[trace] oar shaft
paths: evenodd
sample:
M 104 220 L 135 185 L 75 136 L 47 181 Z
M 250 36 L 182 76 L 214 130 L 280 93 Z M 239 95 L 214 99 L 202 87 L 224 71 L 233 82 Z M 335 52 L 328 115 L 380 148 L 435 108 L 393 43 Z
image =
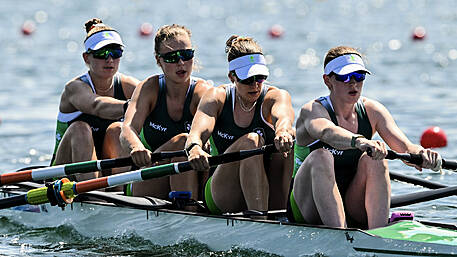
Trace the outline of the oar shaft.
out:
M 11 197 L 0 199 L 1 205 L 0 209 L 4 209 L 23 205 L 28 204 L 27 197 L 26 193 L 22 195 L 19 195 Z
M 59 195 L 64 195 L 66 199 L 72 199 L 75 195 L 99 189 L 121 185 L 145 180 L 179 173 L 191 170 L 192 168 L 189 161 L 184 162 L 172 163 L 143 169 L 119 174 L 106 177 L 79 182 L 68 182 L 62 183 L 60 191 L 56 191 Z M 12 198 L 6 198 L 0 199 L 0 209 L 2 209 L 25 204 L 40 204 L 49 202 L 48 194 L 52 192 L 56 194 L 51 188 L 43 187 L 28 191 L 27 194 Z M 273 145 L 268 145 L 257 149 L 247 150 L 243 150 L 233 153 L 228 153 L 213 157 L 209 157 L 209 162 L 212 167 L 223 163 L 237 161 L 256 155 L 271 151 L 271 152 L 276 150 Z
M 123 173 L 101 178 L 76 183 L 74 194 L 78 194 L 104 188 L 117 186 L 135 182 L 138 182 L 154 178 L 177 174 L 191 170 L 192 168 L 189 161 L 172 163 Z M 210 166 L 214 166 L 225 163 L 242 160 L 243 159 L 266 152 L 275 150 L 275 145 L 267 145 L 260 148 L 249 150 L 243 150 L 236 152 L 226 153 L 221 155 L 209 157 L 209 162 Z
M 129 156 L 124 158 L 111 159 L 101 160 L 97 160 L 75 163 L 41 168 L 37 169 L 8 173 L 0 175 L 0 185 L 10 184 L 28 181 L 38 181 L 51 178 L 56 178 L 79 173 L 86 173 L 93 172 L 116 167 L 120 167 L 132 165 L 132 160 Z
M 79 194 L 87 192 L 104 188 L 127 184 L 130 183 L 143 181 L 149 179 L 161 177 L 175 174 L 186 171 L 191 169 L 189 165 L 185 165 L 189 162 L 185 162 L 181 164 L 182 167 L 180 171 L 177 167 L 178 167 L 180 163 L 175 163 L 162 165 L 118 174 L 106 177 L 84 181 L 76 183 L 75 188 L 75 194 Z M 188 170 L 184 168 L 188 166 Z
M 2 185 L 11 184 L 28 181 L 39 181 L 51 178 L 58 178 L 79 173 L 86 173 L 104 170 L 114 168 L 134 165 L 131 157 L 89 161 L 55 166 L 17 172 L 7 173 L 0 175 L 0 186 Z M 179 151 L 151 153 L 151 161 L 155 162 L 161 160 L 185 156 L 185 150 L 181 150 Z
M 390 175 L 390 179 L 398 180 L 404 182 L 409 183 L 431 189 L 432 189 L 444 188 L 448 186 L 446 185 L 428 180 L 419 178 L 414 176 L 405 175 L 398 172 L 391 171 L 389 173 Z
M 408 194 L 401 195 L 392 197 L 391 202 L 391 208 L 399 207 L 433 200 L 454 195 L 457 194 L 457 186 L 449 187 L 424 191 Z

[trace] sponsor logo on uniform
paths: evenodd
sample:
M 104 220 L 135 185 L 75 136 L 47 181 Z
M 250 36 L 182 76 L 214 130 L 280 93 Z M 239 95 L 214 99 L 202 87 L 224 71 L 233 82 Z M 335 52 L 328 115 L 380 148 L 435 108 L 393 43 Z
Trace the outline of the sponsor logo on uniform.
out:
M 190 132 L 191 128 L 191 123 L 188 121 L 187 120 L 184 124 L 184 129 L 186 132 Z
M 152 128 L 161 132 L 166 132 L 167 130 L 167 128 L 166 127 L 162 127 L 160 124 L 156 124 L 152 122 L 151 123 L 150 121 L 149 126 Z
M 217 133 L 218 136 L 224 139 L 231 140 L 235 139 L 234 138 L 234 136 L 232 135 L 227 134 L 229 133 L 224 133 L 218 130 Z
M 332 148 L 322 147 L 325 149 L 331 152 L 332 154 L 333 155 L 338 156 L 342 156 L 344 152 L 344 150 L 339 150 Z
M 296 159 L 295 157 L 295 164 L 298 166 L 302 166 L 300 165 L 304 162 L 301 160 L 299 160 L 301 159 L 297 157 Z
M 92 131 L 97 132 L 101 129 L 97 127 L 93 127 L 91 126 Z
M 265 132 L 263 128 L 260 127 L 258 128 L 253 129 L 253 132 L 257 133 L 259 135 L 264 138 L 265 138 Z

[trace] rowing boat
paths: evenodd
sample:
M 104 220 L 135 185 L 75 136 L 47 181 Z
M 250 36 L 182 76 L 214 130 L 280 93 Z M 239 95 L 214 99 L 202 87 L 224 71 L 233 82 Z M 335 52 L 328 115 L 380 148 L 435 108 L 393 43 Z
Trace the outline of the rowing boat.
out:
M 130 197 L 111 192 L 94 191 L 78 195 L 74 203 L 63 211 L 46 203 L 38 206 L 28 205 L 2 210 L 0 214 L 32 227 L 54 227 L 64 224 L 73 226 L 82 235 L 101 237 L 109 237 L 127 233 L 134 233 L 159 245 L 171 245 L 183 240 L 192 238 L 207 245 L 214 250 L 229 250 L 234 247 L 252 249 L 285 256 L 291 256 L 323 254 L 327 256 L 457 256 L 457 228 L 451 225 L 413 221 L 402 221 L 383 228 L 371 230 L 345 229 L 291 223 L 286 220 L 283 211 L 273 211 L 268 213 L 268 220 L 259 220 L 251 219 L 248 213 L 212 215 L 176 209 L 172 202 L 149 197 Z M 2 188 L 4 195 L 19 194 L 33 188 L 41 187 L 43 185 L 29 182 Z
M 19 219 L 22 224 L 34 227 L 52 227 L 62 225 L 71 225 L 82 235 L 101 237 L 111 237 L 129 233 L 133 233 L 160 245 L 168 245 L 178 243 L 182 240 L 193 239 L 205 244 L 213 250 L 228 251 L 234 247 L 252 249 L 287 256 L 308 255 L 349 256 L 457 256 L 457 228 L 453 225 L 408 220 L 393 223 L 386 227 L 372 230 L 364 230 L 351 228 L 345 229 L 299 224 L 288 222 L 284 210 L 267 212 L 267 220 L 254 220 L 250 216 L 262 216 L 266 214 L 253 211 L 234 214 L 214 215 L 183 210 L 183 206 L 197 202 L 175 197 L 171 202 L 150 197 L 129 197 L 118 193 L 95 191 L 96 190 L 188 171 L 191 167 L 189 161 L 157 166 L 81 182 L 70 182 L 64 178 L 46 186 L 32 182 L 17 182 L 27 180 L 71 173 L 79 166 L 84 170 L 89 163 L 71 164 L 71 167 L 49 168 L 21 172 L 14 174 L 2 174 L 0 178 L 1 190 L 4 194 L 4 198 L 0 200 L 0 215 L 8 217 L 13 220 Z M 457 188 L 440 185 L 434 185 L 441 188 L 410 195 L 402 195 L 392 198 L 391 206 L 400 206 L 457 194 Z M 276 149 L 272 144 L 260 148 L 229 153 L 210 157 L 209 161 L 212 166 L 242 159 Z M 390 151 L 389 158 L 408 160 L 414 159 L 412 154 L 398 154 Z M 443 168 L 456 170 L 457 162 L 443 160 Z M 63 208 L 76 196 L 74 203 L 63 211 L 49 205 L 57 205 Z M 101 163 L 90 163 L 92 169 L 101 169 Z M 114 165 L 110 159 L 105 164 Z

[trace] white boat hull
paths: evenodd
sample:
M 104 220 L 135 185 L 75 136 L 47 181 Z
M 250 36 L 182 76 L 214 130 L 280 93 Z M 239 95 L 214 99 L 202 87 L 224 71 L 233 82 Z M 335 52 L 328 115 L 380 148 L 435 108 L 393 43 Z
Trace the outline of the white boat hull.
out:
M 40 213 L 6 210 L 1 211 L 0 215 L 9 217 L 31 227 L 53 227 L 61 225 L 71 225 L 82 235 L 94 237 L 110 237 L 122 235 L 135 234 L 149 240 L 158 245 L 171 245 L 191 238 L 208 245 L 211 249 L 227 251 L 234 247 L 253 249 L 285 256 L 306 256 L 318 254 L 329 256 L 457 256 L 457 247 L 446 245 L 387 239 L 371 235 L 361 230 L 355 229 L 338 229 L 326 227 L 286 224 L 275 221 L 254 221 L 248 218 L 214 217 L 182 211 L 168 210 L 149 211 L 136 209 L 106 206 L 84 203 L 74 203 L 73 208 L 67 207 L 63 212 L 57 207 L 45 206 Z

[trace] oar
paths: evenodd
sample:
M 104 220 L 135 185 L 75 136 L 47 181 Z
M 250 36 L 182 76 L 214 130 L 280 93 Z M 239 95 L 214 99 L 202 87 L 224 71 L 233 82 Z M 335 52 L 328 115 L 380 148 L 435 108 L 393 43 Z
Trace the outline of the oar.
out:
M 453 186 L 451 187 L 447 187 L 443 188 L 424 191 L 396 196 L 393 196 L 391 200 L 391 208 L 399 207 L 417 203 L 438 199 L 450 196 L 457 194 L 457 186 Z
M 445 188 L 447 185 L 436 182 L 431 181 L 413 176 L 402 174 L 398 172 L 391 171 L 389 172 L 391 180 L 392 179 L 397 180 L 408 183 L 421 186 L 426 188 L 433 189 Z
M 391 208 L 399 207 L 422 202 L 433 200 L 457 194 L 457 186 L 448 187 L 442 184 L 408 176 L 393 172 L 390 172 L 391 178 L 398 179 L 409 183 L 413 183 L 419 185 L 430 188 L 434 190 L 430 190 L 407 194 L 397 196 L 393 196 L 391 200 Z M 421 155 L 417 154 L 397 153 L 391 150 L 388 150 L 388 154 L 385 159 L 399 159 L 415 164 L 419 165 L 423 162 Z M 457 162 L 442 159 L 442 168 L 446 169 L 455 170 L 457 169 Z
M 0 199 L 0 209 L 3 209 L 26 204 L 31 204 L 35 205 L 50 202 L 54 205 L 56 204 L 62 207 L 66 203 L 71 202 L 66 199 L 72 199 L 78 194 L 104 188 L 112 187 L 129 183 L 181 173 L 191 170 L 190 162 L 186 161 L 184 162 L 172 163 L 118 174 L 110 176 L 79 182 L 68 182 L 61 180 L 50 186 L 29 190 L 26 194 Z M 217 156 L 209 157 L 209 162 L 210 166 L 216 166 L 220 164 L 237 161 L 267 152 L 272 152 L 276 150 L 275 146 L 271 144 L 262 147 L 250 150 L 241 150 L 237 152 L 227 153 Z
M 388 155 L 384 158 L 392 160 L 395 159 L 400 159 L 408 162 L 414 164 L 421 165 L 423 161 L 421 155 L 417 154 L 403 153 L 397 153 L 391 150 L 388 150 Z M 442 159 L 442 168 L 445 169 L 453 170 L 457 170 L 457 161 L 453 161 L 447 160 Z
M 7 173 L 0 175 L 0 186 L 3 185 L 29 181 L 38 181 L 51 178 L 57 178 L 79 173 L 86 173 L 104 170 L 105 169 L 129 166 L 133 164 L 131 157 L 124 157 L 126 158 L 121 158 L 89 161 L 69 164 L 20 171 L 18 172 Z M 169 158 L 185 156 L 185 150 L 180 150 L 182 151 L 152 153 L 151 158 L 152 161 L 157 161 Z

